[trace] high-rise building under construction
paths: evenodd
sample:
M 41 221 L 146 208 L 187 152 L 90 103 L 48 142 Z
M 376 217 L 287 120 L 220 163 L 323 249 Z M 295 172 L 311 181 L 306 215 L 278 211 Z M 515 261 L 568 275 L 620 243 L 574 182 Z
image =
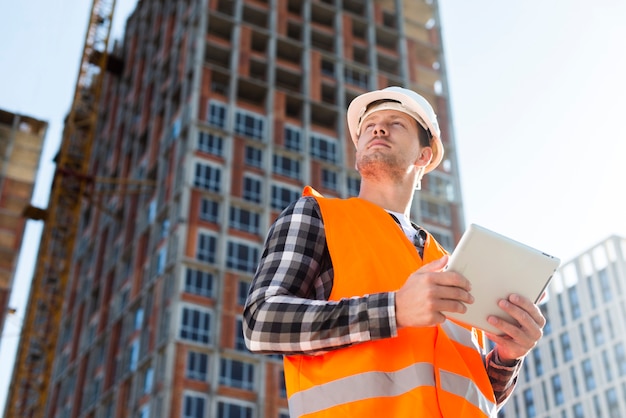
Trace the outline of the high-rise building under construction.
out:
M 309 184 L 325 195 L 343 197 L 358 194 L 359 178 L 354 168 L 354 150 L 347 131 L 344 114 L 351 99 L 366 91 L 393 85 L 408 87 L 427 97 L 437 111 L 446 153 L 440 168 L 426 176 L 413 206 L 412 219 L 429 229 L 444 246 L 451 250 L 464 228 L 461 198 L 436 0 L 222 0 L 140 1 L 127 22 L 124 38 L 113 50 L 115 72 L 106 74 L 98 107 L 98 120 L 89 172 L 90 186 L 81 210 L 61 319 L 54 331 L 58 336 L 51 375 L 47 377 L 46 416 L 73 417 L 287 417 L 288 411 L 280 356 L 252 355 L 244 346 L 241 321 L 243 306 L 269 224 Z

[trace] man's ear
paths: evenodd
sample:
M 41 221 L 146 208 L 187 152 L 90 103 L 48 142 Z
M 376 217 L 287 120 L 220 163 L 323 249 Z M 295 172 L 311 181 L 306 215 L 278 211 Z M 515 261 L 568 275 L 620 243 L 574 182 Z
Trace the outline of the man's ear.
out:
M 415 165 L 420 167 L 424 167 L 428 165 L 431 161 L 433 156 L 433 151 L 431 147 L 423 147 L 420 151 L 420 153 L 417 160 L 415 161 Z

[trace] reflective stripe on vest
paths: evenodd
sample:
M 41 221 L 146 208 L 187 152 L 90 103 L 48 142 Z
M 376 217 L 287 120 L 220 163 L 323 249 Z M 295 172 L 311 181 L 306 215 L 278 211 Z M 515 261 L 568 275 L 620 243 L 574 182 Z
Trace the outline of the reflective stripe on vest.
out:
M 435 387 L 434 368 L 430 363 L 419 363 L 395 372 L 369 372 L 351 376 L 321 385 L 296 393 L 289 398 L 289 410 L 291 415 L 296 417 L 320 411 L 342 404 L 370 398 L 397 396 L 422 386 L 430 386 Z M 481 410 L 488 416 L 495 411 L 495 404 L 487 399 L 471 380 L 451 372 L 439 370 L 441 388 L 454 395 L 461 397 Z

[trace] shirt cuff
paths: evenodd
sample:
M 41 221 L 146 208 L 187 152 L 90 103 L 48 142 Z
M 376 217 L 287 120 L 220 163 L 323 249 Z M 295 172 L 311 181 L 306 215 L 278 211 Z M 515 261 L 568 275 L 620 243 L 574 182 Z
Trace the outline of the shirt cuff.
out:
M 372 340 L 394 337 L 397 336 L 397 330 L 395 314 L 395 292 L 386 292 L 368 295 L 367 305 L 370 335 Z

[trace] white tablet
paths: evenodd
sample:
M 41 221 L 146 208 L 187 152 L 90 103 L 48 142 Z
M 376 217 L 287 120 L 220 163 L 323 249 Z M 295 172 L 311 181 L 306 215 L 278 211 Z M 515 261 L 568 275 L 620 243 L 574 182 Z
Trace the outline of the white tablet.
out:
M 560 259 L 472 223 L 464 234 L 450 257 L 447 269 L 461 273 L 473 284 L 471 292 L 475 299 L 474 303 L 466 305 L 468 309 L 464 314 L 443 312 L 448 317 L 497 335 L 502 332 L 487 322 L 487 316 L 494 315 L 515 322 L 512 318 L 497 306 L 497 302 L 513 293 L 520 294 L 535 302 L 540 298 L 560 264 Z

